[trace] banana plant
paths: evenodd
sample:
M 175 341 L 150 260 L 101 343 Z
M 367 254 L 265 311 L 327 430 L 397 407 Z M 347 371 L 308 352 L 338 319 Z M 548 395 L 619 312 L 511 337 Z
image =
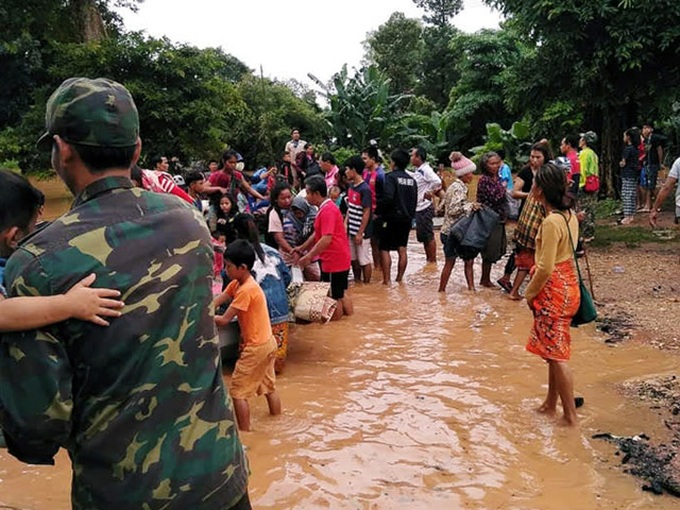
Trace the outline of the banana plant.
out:
M 390 81 L 374 65 L 355 70 L 354 75 L 350 77 L 346 64 L 333 78 L 331 84 L 325 84 L 313 75 L 308 75 L 321 89 L 320 93 L 327 101 L 329 106 L 325 113 L 326 119 L 334 133 L 338 145 L 350 147 L 360 150 L 368 145 L 371 140 L 381 140 L 385 138 L 391 125 L 397 124 L 401 116 L 400 107 L 411 96 L 407 94 L 391 94 L 389 89 Z

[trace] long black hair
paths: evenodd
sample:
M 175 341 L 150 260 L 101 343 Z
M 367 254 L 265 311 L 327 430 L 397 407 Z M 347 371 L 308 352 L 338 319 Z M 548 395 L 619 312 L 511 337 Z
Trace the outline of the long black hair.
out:
M 250 242 L 254 249 L 257 256 L 263 264 L 265 260 L 265 254 L 260 241 L 260 234 L 259 232 L 253 216 L 250 214 L 243 213 L 238 215 L 234 220 L 234 225 L 238 239 L 243 239 Z
M 534 178 L 534 182 L 537 187 L 541 189 L 547 203 L 553 208 L 557 210 L 564 211 L 570 209 L 570 201 L 567 195 L 567 180 L 565 170 L 552 163 L 548 163 L 541 167 Z
M 282 224 L 284 220 L 282 211 L 278 204 L 278 199 L 281 193 L 286 190 L 290 190 L 292 193 L 292 186 L 286 181 L 280 181 L 275 184 L 270 193 L 270 205 L 266 213 L 267 223 L 273 210 L 278 216 Z M 265 235 L 265 241 L 268 245 L 278 249 L 278 244 L 273 234 L 269 233 L 267 228 Z

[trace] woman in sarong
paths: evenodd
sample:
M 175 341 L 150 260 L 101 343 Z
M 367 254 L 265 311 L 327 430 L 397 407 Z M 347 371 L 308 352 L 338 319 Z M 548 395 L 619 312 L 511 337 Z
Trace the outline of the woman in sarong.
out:
M 534 322 L 526 349 L 544 359 L 549 366 L 549 383 L 547 397 L 537 411 L 551 416 L 555 416 L 558 396 L 561 400 L 564 414 L 561 420 L 562 424 L 574 426 L 578 423 L 573 392 L 573 377 L 567 365 L 571 350 L 570 324 L 580 305 L 580 290 L 575 264 L 573 239 L 578 239 L 579 225 L 575 214 L 566 204 L 567 181 L 565 171 L 553 164 L 546 164 L 535 175 L 533 195 L 545 207 L 546 215 L 538 230 L 536 237 L 536 264 L 532 270 L 533 275 L 525 294 L 528 304 L 534 315 Z

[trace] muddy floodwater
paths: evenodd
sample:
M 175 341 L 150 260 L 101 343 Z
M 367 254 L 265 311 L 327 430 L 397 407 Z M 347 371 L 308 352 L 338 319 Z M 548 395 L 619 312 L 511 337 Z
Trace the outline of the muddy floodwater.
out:
M 671 372 L 678 366 L 675 357 L 630 343 L 613 347 L 604 344 L 592 325 L 574 331 L 572 362 L 576 393 L 585 397 L 585 406 L 579 410 L 580 429 L 557 428 L 551 420 L 533 412 L 546 392 L 547 370 L 543 362 L 523 349 L 532 320 L 526 304 L 509 301 L 499 290 L 464 291 L 462 267 L 456 267 L 447 295 L 436 294 L 439 268 L 425 264 L 421 249 L 412 239 L 407 283 L 386 288 L 378 284 L 352 287 L 356 315 L 333 324 L 294 326 L 286 372 L 277 380 L 285 414 L 269 418 L 264 399 L 252 402 L 254 431 L 242 435 L 251 464 L 250 492 L 255 509 L 539 509 L 678 509 L 678 499 L 650 495 L 640 490 L 641 482 L 622 472 L 612 445 L 590 438 L 597 431 L 629 436 L 643 432 L 652 437 L 662 433 L 653 414 L 646 407 L 623 398 L 617 391 L 618 382 L 650 374 Z M 69 509 L 70 467 L 67 455 L 60 453 L 55 467 L 25 466 L 0 451 L 0 504 L 22 509 Z

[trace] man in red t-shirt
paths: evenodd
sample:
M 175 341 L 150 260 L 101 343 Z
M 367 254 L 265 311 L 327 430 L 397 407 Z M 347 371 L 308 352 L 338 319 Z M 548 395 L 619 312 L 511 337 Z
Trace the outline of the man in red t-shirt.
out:
M 320 174 L 305 179 L 306 198 L 310 205 L 318 206 L 319 210 L 314 222 L 314 235 L 303 244 L 293 250 L 295 254 L 303 253 L 308 250 L 307 254 L 299 259 L 298 264 L 302 267 L 307 266 L 315 256 L 319 256 L 321 263 L 321 280 L 331 283 L 331 297 L 339 302 L 332 319 L 338 320 L 344 315 L 353 315 L 353 305 L 346 291 L 348 287 L 348 278 L 350 266 L 350 252 L 349 243 L 342 215 L 335 203 L 327 197 L 327 187 L 324 179 Z
M 231 196 L 235 199 L 238 192 L 242 190 L 259 200 L 265 199 L 261 194 L 252 188 L 241 172 L 236 169 L 238 162 L 238 152 L 231 150 L 227 150 L 223 155 L 223 168 L 217 171 L 210 173 L 207 183 L 202 190 L 209 195 L 222 194 L 227 194 Z M 211 195 L 211 199 L 216 198 Z
M 570 165 L 570 169 L 567 176 L 570 183 L 569 190 L 572 194 L 575 200 L 577 195 L 580 181 L 580 161 L 578 155 L 578 147 L 579 137 L 574 134 L 567 134 L 562 140 L 560 147 L 562 154 L 568 158 Z

